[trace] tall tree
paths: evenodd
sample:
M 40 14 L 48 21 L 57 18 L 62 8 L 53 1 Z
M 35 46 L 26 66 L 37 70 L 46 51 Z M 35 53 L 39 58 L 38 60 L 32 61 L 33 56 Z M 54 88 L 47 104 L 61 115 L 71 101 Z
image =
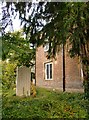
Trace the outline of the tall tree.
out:
M 86 97 L 87 95 L 89 98 L 89 21 L 89 2 L 79 2 L 75 3 L 71 2 L 70 3 L 54 2 L 47 2 L 41 3 L 41 2 L 36 4 L 32 3 L 13 3 L 12 2 L 7 4 L 7 8 L 11 8 L 8 6 L 12 5 L 12 9 L 13 7 L 12 3 L 15 7 L 15 11 L 19 11 L 19 14 L 22 21 L 24 21 L 25 30 L 26 34 L 30 33 L 30 35 L 29 42 L 30 40 L 33 44 L 37 43 L 37 45 L 43 44 L 47 38 L 50 46 L 49 52 L 49 56 L 47 57 L 54 57 L 57 51 L 59 51 L 58 47 L 57 46 L 65 45 L 68 41 L 71 46 L 69 52 L 72 58 L 74 56 L 79 56 L 83 65 L 84 81 Z M 27 11 L 30 13 L 27 18 L 26 13 L 26 12 Z M 12 11 L 13 14 L 13 9 Z M 21 7 L 18 7 L 19 6 Z

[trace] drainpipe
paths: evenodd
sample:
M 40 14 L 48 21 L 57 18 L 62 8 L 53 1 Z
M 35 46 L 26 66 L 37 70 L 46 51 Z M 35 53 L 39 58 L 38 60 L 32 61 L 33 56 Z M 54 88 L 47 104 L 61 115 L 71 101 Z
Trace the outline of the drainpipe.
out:
M 64 42 L 63 45 L 63 93 L 65 90 L 65 51 Z
M 36 60 L 37 48 L 37 44 L 35 44 L 35 50 L 36 48 L 35 55 L 35 87 L 36 85 L 36 71 L 37 73 L 36 68 L 36 62 L 37 58 Z
M 36 71 L 37 73 L 36 68 L 36 52 L 35 55 L 35 87 L 36 85 Z

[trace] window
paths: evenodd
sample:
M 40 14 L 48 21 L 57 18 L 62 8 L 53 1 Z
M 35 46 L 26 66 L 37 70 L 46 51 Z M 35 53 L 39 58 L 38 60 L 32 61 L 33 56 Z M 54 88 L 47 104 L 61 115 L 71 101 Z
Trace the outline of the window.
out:
M 48 80 L 52 80 L 52 63 L 46 63 L 45 66 L 45 79 Z
M 44 46 L 44 52 L 47 52 L 49 49 L 49 43 L 46 43 Z

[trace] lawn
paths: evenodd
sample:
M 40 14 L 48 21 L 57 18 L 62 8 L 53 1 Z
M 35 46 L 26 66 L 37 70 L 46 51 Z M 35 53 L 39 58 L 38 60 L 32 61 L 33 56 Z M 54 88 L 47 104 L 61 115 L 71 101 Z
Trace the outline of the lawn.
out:
M 4 92 L 3 96 L 2 109 L 2 117 L 6 119 L 7 118 L 29 118 L 31 119 L 36 118 L 36 120 L 37 120 L 37 118 L 70 118 L 88 118 L 88 116 L 86 108 L 87 107 L 89 102 L 88 101 L 84 99 L 84 94 L 82 93 L 71 93 L 55 91 L 49 90 L 42 88 L 36 88 L 37 93 L 36 96 L 36 97 L 31 96 L 29 97 L 19 97 L 15 96 L 15 91 L 9 90 L 5 92 Z

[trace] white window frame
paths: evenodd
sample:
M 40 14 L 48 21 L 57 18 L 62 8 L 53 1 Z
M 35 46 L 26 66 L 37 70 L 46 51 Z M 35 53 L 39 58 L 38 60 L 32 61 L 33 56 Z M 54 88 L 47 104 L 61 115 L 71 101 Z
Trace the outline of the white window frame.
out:
M 47 52 L 49 49 L 49 43 L 46 43 L 44 46 L 44 52 Z
M 45 63 L 45 80 L 53 80 L 53 63 L 51 62 L 47 63 Z M 52 77 L 51 79 L 50 72 L 50 63 L 52 66 Z M 48 72 L 49 78 L 47 75 L 47 66 L 49 66 L 49 70 Z

